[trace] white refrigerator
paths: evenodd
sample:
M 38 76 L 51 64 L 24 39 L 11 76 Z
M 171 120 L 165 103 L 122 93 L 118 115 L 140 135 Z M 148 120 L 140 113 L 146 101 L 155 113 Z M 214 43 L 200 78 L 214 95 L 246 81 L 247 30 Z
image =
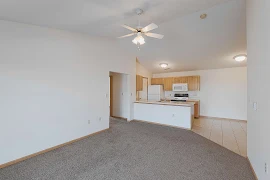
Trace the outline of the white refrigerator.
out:
M 149 86 L 148 87 L 148 101 L 159 101 L 163 100 L 165 95 L 164 96 L 164 92 L 163 85 L 151 85 Z

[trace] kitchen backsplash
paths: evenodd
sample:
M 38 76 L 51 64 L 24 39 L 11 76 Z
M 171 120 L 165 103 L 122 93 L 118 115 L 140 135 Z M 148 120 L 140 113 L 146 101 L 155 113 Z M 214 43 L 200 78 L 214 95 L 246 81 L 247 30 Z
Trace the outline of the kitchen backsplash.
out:
M 199 96 L 199 92 L 195 91 L 183 92 L 177 92 L 169 91 L 165 91 L 165 98 L 168 99 L 172 99 L 174 96 L 174 94 L 189 94 L 189 98 L 192 99 L 197 99 L 201 98 Z

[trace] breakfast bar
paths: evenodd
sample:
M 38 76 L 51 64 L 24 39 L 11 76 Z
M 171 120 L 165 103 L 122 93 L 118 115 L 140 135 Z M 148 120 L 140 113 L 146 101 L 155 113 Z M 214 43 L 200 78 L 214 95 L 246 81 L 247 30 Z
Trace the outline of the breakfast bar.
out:
M 194 114 L 194 102 L 182 102 L 160 101 L 136 101 L 134 104 L 134 118 L 135 120 L 147 122 L 157 124 L 170 126 L 187 129 L 192 129 L 192 126 Z

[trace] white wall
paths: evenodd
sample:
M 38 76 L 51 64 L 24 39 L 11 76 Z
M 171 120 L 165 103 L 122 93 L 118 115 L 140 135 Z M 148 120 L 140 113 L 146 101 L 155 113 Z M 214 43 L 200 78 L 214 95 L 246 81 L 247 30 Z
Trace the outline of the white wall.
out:
M 154 74 L 153 77 L 171 77 L 182 76 L 199 75 L 201 80 L 200 83 L 201 86 L 200 91 L 193 92 L 189 92 L 190 98 L 193 99 L 200 99 L 200 115 L 205 116 L 235 119 L 243 120 L 247 120 L 247 67 L 239 67 L 237 68 L 216 69 L 210 70 L 191 71 L 183 72 L 177 72 L 158 74 Z M 166 92 L 167 97 L 172 94 L 173 97 L 173 92 Z
M 113 104 L 112 115 L 116 117 L 128 118 L 129 117 L 128 110 L 126 105 L 128 101 L 129 94 L 128 91 L 128 87 L 127 83 L 128 75 L 120 73 L 111 73 L 111 75 L 113 79 L 113 88 L 112 86 L 113 91 L 113 95 L 112 100 L 113 98 Z
M 138 91 L 137 94 L 137 99 L 146 100 L 147 100 L 148 92 L 148 87 L 146 86 L 151 85 L 151 83 L 152 73 L 143 66 L 138 62 L 138 60 L 137 58 L 136 65 L 136 74 L 145 77 L 144 79 L 143 80 L 143 91 Z M 145 82 L 146 79 L 145 78 L 148 78 L 148 83 Z
M 138 62 L 136 62 L 136 74 L 139 75 L 144 76 L 142 77 L 147 77 L 148 78 L 148 82 L 149 86 L 151 83 L 152 73 L 143 66 Z
M 129 97 L 128 109 L 129 119 L 133 119 L 133 110 L 132 101 L 135 101 L 135 95 L 136 69 L 135 56 L 127 54 L 119 48 L 116 42 L 101 38 L 94 38 L 84 35 L 46 28 L 4 21 L 0 21 L 0 112 L 0 164 L 8 162 L 71 140 L 105 129 L 109 127 L 109 102 L 106 95 L 109 93 L 109 71 L 120 72 L 125 73 L 130 75 L 128 81 L 128 92 L 134 95 Z M 88 120 L 91 120 L 91 125 L 88 124 Z
M 270 180 L 270 129 L 269 131 L 270 123 L 269 117 L 270 103 L 269 93 L 270 91 L 270 85 L 269 81 L 270 73 L 269 69 L 270 67 L 270 0 L 247 0 L 247 34 L 248 44 L 247 48 L 248 56 L 248 97 L 249 101 L 248 108 L 248 156 L 258 177 L 259 180 Z M 256 111 L 251 107 L 254 102 L 258 102 L 258 110 Z M 268 163 L 268 174 L 265 173 L 265 163 Z

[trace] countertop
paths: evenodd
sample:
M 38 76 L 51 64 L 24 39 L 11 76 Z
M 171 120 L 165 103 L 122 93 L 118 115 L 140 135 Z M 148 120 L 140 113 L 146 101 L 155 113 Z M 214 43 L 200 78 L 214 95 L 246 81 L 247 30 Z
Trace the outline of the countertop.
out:
M 187 102 L 200 102 L 200 100 L 198 99 L 191 99 L 187 100 Z
M 142 100 L 138 100 L 140 101 L 135 101 L 135 103 L 150 104 L 164 105 L 177 106 L 185 106 L 189 107 L 194 106 L 195 102 L 179 102 L 163 101 L 157 101 L 159 102 L 154 101 Z

